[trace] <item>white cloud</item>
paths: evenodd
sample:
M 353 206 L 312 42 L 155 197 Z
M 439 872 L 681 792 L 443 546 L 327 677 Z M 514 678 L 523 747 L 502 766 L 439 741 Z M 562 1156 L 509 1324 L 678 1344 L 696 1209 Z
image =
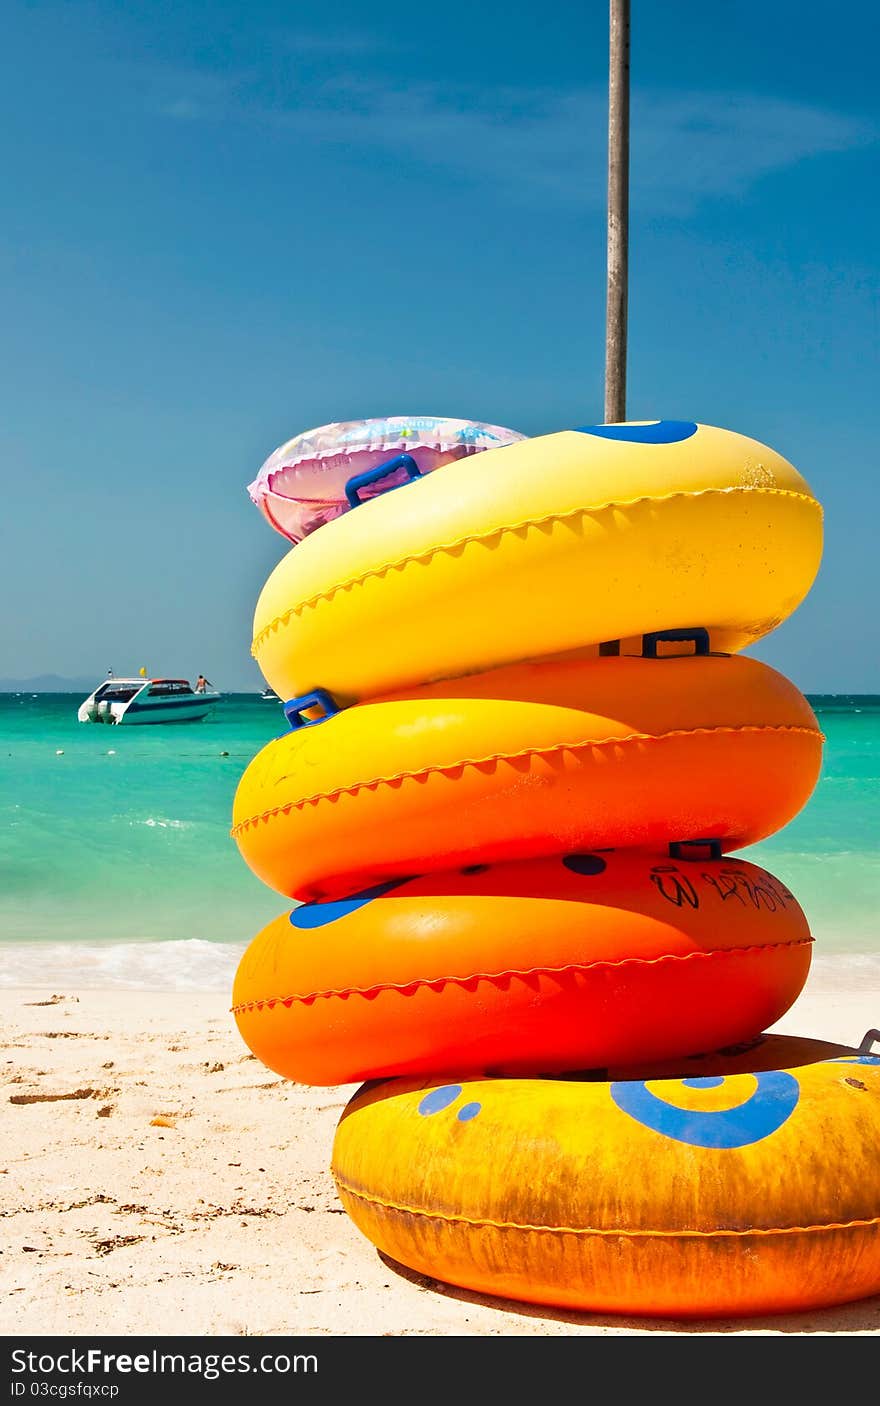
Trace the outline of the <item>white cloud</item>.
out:
M 176 89 L 163 78 L 164 97 L 155 106 L 165 117 L 256 123 L 315 145 L 342 148 L 348 153 L 382 151 L 422 167 L 454 173 L 471 187 L 486 183 L 502 188 L 511 199 L 604 207 L 606 199 L 607 93 L 599 87 L 571 91 L 469 88 L 400 79 L 398 84 L 337 76 L 323 84 L 305 83 L 298 89 L 295 74 L 270 97 L 253 75 L 211 80 L 202 75 L 179 75 Z M 784 99 L 740 93 L 633 91 L 631 106 L 631 204 L 643 210 L 663 214 L 686 214 L 707 199 L 742 195 L 756 180 L 815 156 L 856 148 L 876 141 L 877 129 L 858 118 Z
M 868 145 L 877 140 L 876 129 L 859 119 L 788 100 L 744 94 L 685 93 L 633 95 L 632 128 L 632 183 L 642 202 L 662 211 L 674 209 L 681 200 L 691 206 L 708 197 L 739 195 L 764 176 L 791 167 L 808 158 Z

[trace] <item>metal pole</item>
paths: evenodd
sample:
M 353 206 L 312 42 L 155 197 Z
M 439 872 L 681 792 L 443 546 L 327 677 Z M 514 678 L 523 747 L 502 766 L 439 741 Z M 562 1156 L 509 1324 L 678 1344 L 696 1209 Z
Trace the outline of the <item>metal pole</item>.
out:
M 616 423 L 626 420 L 626 374 L 628 275 L 629 137 L 630 4 L 630 0 L 610 0 L 608 182 L 606 344 L 605 389 L 605 423 Z

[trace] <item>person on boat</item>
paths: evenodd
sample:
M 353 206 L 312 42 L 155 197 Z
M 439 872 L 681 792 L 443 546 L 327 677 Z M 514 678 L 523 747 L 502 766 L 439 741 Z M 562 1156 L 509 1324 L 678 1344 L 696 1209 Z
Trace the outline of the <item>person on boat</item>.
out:
M 203 693 L 213 688 L 213 685 L 200 673 L 197 680 L 195 691 L 199 693 Z

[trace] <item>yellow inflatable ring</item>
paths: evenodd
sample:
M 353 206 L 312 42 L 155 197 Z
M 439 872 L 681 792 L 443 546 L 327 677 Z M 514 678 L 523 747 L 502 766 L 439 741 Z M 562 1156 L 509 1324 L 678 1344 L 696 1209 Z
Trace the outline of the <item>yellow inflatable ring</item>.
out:
M 389 878 L 424 874 L 476 862 L 490 863 L 608 847 L 663 847 L 670 842 L 715 838 L 725 851 L 739 849 L 781 829 L 804 806 L 819 776 L 823 738 L 807 700 L 783 675 L 749 656 L 692 656 L 673 659 L 607 658 L 519 665 L 400 696 L 351 707 L 315 725 L 301 726 L 265 745 L 242 774 L 234 799 L 232 833 L 247 864 L 268 886 L 290 897 L 306 901 L 337 897 Z
M 713 651 L 738 652 L 779 625 L 802 601 L 817 574 L 822 548 L 822 510 L 808 485 L 792 465 L 770 448 L 736 432 L 691 422 L 663 421 L 647 425 L 611 425 L 554 433 L 483 451 L 476 459 L 457 461 L 327 523 L 291 549 L 268 578 L 256 605 L 252 651 L 266 680 L 283 700 L 322 688 L 342 703 L 523 660 L 623 641 L 623 652 L 642 633 L 701 625 L 709 629 Z
M 479 1293 L 582 1310 L 679 1317 L 787 1312 L 845 1302 L 880 1293 L 880 1183 L 876 1173 L 880 1135 L 880 1057 L 870 1053 L 872 1030 L 859 1050 L 795 1037 L 764 1036 L 751 1048 L 644 1069 L 557 1080 L 389 1081 L 361 1089 L 349 1103 L 336 1130 L 331 1166 L 342 1205 L 363 1234 L 386 1255 L 413 1270 Z
M 629 851 L 611 851 L 471 869 L 394 882 L 337 901 L 304 905 L 270 923 L 251 943 L 237 968 L 232 1007 L 242 1040 L 267 1067 L 301 1084 L 336 1085 L 395 1075 L 453 1073 L 539 1074 L 682 1055 L 752 1038 L 780 1018 L 798 997 L 809 972 L 812 941 L 805 916 L 793 895 L 767 871 L 739 859 L 709 859 L 695 848 L 691 861 Z

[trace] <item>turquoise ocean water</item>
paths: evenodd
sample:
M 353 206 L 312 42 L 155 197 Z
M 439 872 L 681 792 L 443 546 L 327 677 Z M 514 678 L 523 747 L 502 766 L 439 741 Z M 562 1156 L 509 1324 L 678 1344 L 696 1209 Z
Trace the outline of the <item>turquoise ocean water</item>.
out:
M 228 989 L 241 952 L 260 927 L 285 910 L 285 901 L 250 873 L 229 834 L 234 791 L 245 766 L 264 744 L 287 729 L 280 706 L 253 695 L 225 695 L 211 716 L 201 722 L 118 729 L 77 723 L 78 694 L 0 694 L 0 985 Z M 780 833 L 740 854 L 768 868 L 786 883 L 807 913 L 816 942 L 813 961 L 823 957 L 873 970 L 880 959 L 880 696 L 829 695 L 810 697 L 826 739 L 821 778 L 807 806 Z

